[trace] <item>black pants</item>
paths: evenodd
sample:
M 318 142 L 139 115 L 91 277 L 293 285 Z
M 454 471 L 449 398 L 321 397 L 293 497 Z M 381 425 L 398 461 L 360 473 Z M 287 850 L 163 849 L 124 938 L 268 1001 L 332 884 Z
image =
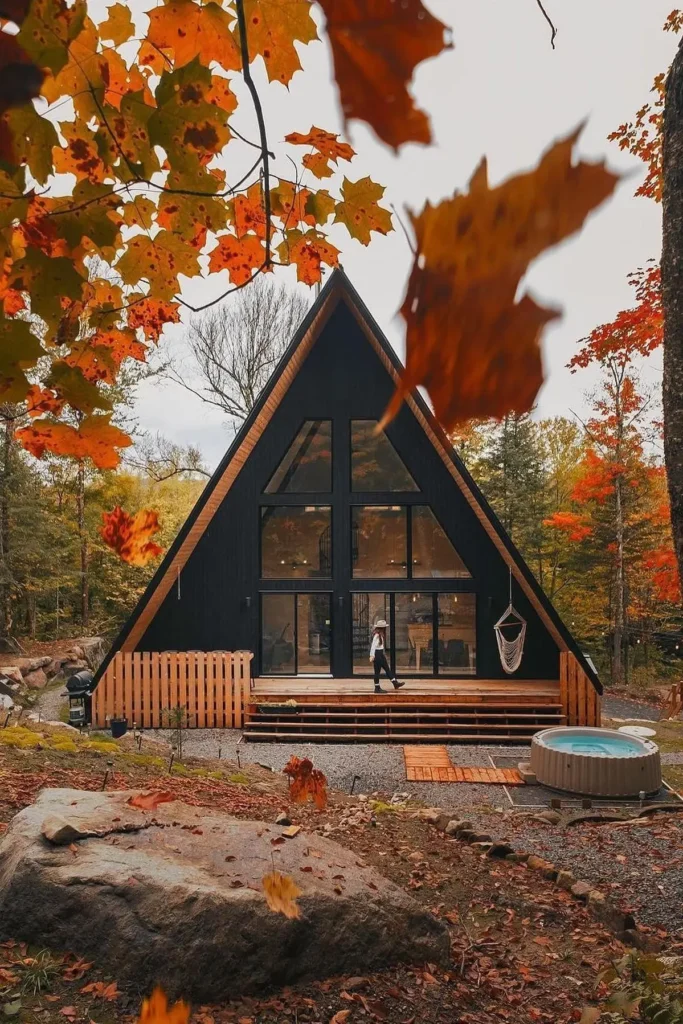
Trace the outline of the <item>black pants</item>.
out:
M 389 680 L 392 678 L 390 667 L 384 650 L 377 650 L 374 655 L 373 667 L 374 673 L 374 683 L 375 687 L 379 686 L 380 675 L 383 668 Z

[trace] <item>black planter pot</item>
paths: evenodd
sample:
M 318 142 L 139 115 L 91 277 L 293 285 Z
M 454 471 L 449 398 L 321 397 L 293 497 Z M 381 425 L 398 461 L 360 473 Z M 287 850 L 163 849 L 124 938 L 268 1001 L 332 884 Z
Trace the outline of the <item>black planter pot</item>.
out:
M 111 734 L 113 738 L 117 739 L 122 737 L 126 734 L 128 727 L 127 719 L 112 719 L 110 722 Z

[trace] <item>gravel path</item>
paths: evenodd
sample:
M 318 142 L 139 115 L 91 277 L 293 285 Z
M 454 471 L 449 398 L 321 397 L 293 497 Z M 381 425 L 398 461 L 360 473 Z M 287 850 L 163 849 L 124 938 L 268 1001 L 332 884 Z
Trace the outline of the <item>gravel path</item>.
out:
M 40 713 L 42 721 L 60 721 L 60 713 L 64 707 L 68 706 L 68 698 L 60 696 L 66 687 L 63 681 L 56 685 L 50 685 L 41 691 L 38 696 L 32 712 L 32 714 L 36 714 Z
M 672 932 L 683 932 L 683 813 L 661 814 L 648 821 L 642 820 L 623 826 L 612 823 L 602 825 L 586 824 L 566 827 L 549 825 L 518 814 L 495 818 L 473 809 L 468 817 L 491 833 L 494 839 L 508 840 L 519 851 L 530 852 L 549 860 L 557 867 L 570 870 L 576 878 L 593 882 L 617 903 L 634 914 L 637 921 Z
M 661 709 L 657 706 L 619 697 L 604 696 L 602 704 L 603 713 L 608 717 L 614 717 L 632 720 L 637 718 L 647 721 L 659 721 L 661 714 Z
M 390 796 L 396 792 L 405 793 L 426 805 L 433 804 L 447 809 L 466 807 L 473 804 L 490 807 L 510 807 L 510 802 L 503 786 L 410 783 L 406 781 L 403 751 L 400 745 L 372 744 L 239 743 L 241 732 L 237 730 L 193 730 L 184 733 L 183 748 L 186 756 L 217 758 L 219 753 L 222 758 L 237 760 L 238 752 L 241 763 L 258 763 L 280 771 L 292 755 L 309 757 L 326 775 L 331 786 L 349 793 L 353 784 L 354 792 L 369 794 L 380 792 Z M 447 747 L 452 764 L 492 767 L 491 757 L 506 756 L 528 761 L 529 748 L 522 746 L 507 747 L 461 746 L 452 745 Z M 169 732 L 159 730 L 145 733 L 169 741 Z

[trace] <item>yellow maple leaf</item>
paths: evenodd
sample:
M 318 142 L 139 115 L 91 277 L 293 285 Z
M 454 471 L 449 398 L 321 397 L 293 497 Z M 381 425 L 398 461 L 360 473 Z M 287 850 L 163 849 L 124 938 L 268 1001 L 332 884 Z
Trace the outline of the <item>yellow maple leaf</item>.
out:
M 277 871 L 273 871 L 263 877 L 262 883 L 268 907 L 275 912 L 282 913 L 286 918 L 297 919 L 301 917 L 301 910 L 295 900 L 303 893 L 290 876 L 284 875 Z
M 335 222 L 343 222 L 351 236 L 366 246 L 371 242 L 371 230 L 385 235 L 392 230 L 391 212 L 377 204 L 384 194 L 384 187 L 372 181 L 368 176 L 354 183 L 345 177 L 340 191 L 344 200 L 336 205 Z

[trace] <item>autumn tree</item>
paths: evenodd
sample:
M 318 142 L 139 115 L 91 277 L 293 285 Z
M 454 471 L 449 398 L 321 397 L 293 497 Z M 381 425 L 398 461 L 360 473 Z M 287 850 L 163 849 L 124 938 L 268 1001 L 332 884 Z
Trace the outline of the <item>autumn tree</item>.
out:
M 172 378 L 209 404 L 217 407 L 231 420 L 241 421 L 247 416 L 309 308 L 309 303 L 302 293 L 260 276 L 249 289 L 241 290 L 220 305 L 193 318 L 188 329 L 188 339 L 202 382 L 197 386 L 191 385 L 184 367 L 172 370 Z
M 609 137 L 645 162 L 648 174 L 635 193 L 662 203 L 663 242 L 661 261 L 661 293 L 658 297 L 659 309 L 649 328 L 663 344 L 663 386 L 664 446 L 672 525 L 679 577 L 683 579 L 683 394 L 680 386 L 683 375 L 683 255 L 683 53 L 680 43 L 669 71 L 657 74 L 652 87 L 652 99 L 640 108 L 632 121 L 623 124 Z M 663 25 L 666 32 L 679 33 L 683 27 L 683 11 L 674 8 Z M 642 309 L 647 314 L 647 302 Z

